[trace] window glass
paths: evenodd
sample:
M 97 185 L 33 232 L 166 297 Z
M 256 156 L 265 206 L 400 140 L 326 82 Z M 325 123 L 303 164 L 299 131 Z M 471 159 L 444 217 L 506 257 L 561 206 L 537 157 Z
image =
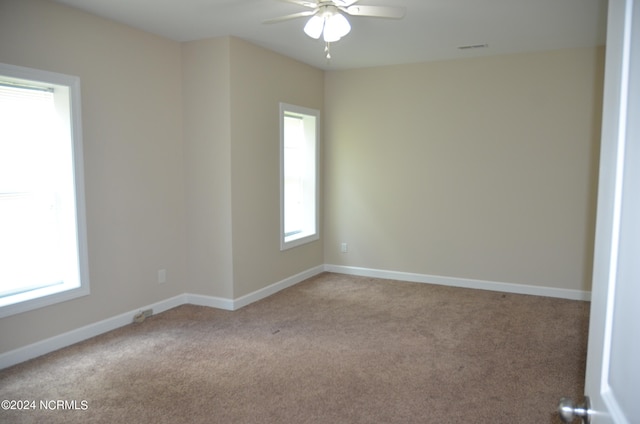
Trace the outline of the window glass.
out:
M 81 164 L 75 163 L 74 156 L 81 152 L 79 130 L 74 131 L 71 99 L 75 96 L 72 92 L 76 78 L 0 64 L 0 155 L 0 317 L 89 293 L 84 250 L 84 228 L 78 231 L 84 220 L 84 209 L 81 202 L 77 202 L 77 188 L 82 186 Z M 38 76 L 37 80 L 19 78 Z
M 314 110 L 291 105 L 281 104 L 281 248 L 285 249 L 318 239 L 318 124 L 319 112 Z

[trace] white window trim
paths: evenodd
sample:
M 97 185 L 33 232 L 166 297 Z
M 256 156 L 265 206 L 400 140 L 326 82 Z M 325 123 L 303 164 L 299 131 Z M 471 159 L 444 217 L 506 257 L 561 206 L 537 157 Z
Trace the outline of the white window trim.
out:
M 11 78 L 40 82 L 44 85 L 56 85 L 68 87 L 70 128 L 72 143 L 72 151 L 74 168 L 73 172 L 76 210 L 75 214 L 78 250 L 78 266 L 80 277 L 80 287 L 54 292 L 55 287 L 45 287 L 19 296 L 23 300 L 0 307 L 0 318 L 44 307 L 90 294 L 88 253 L 84 188 L 83 148 L 82 135 L 80 77 L 0 63 L 0 75 Z
M 319 158 L 320 146 L 320 113 L 318 110 L 285 103 L 280 103 L 279 110 L 280 132 L 280 250 L 283 251 L 318 240 L 320 230 L 319 226 L 320 178 L 320 162 Z M 315 117 L 315 217 L 315 231 L 307 235 L 288 241 L 286 239 L 284 229 L 285 228 L 284 215 L 285 208 L 284 204 L 285 200 L 284 191 L 284 118 L 287 113 L 294 114 L 300 114 Z

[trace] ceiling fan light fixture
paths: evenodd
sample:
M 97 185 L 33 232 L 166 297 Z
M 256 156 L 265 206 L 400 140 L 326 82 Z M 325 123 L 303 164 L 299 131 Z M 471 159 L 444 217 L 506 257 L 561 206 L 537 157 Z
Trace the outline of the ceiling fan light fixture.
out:
M 310 37 L 316 39 L 320 38 L 323 32 L 325 25 L 325 20 L 322 16 L 314 15 L 309 19 L 304 28 L 304 32 Z
M 326 47 L 326 57 L 330 59 L 329 44 L 338 41 L 351 32 L 351 26 L 347 16 L 370 17 L 396 19 L 401 19 L 405 14 L 405 7 L 356 5 L 359 0 L 280 0 L 282 1 L 295 4 L 306 8 L 307 10 L 289 14 L 265 21 L 263 23 L 274 23 L 304 17 L 309 17 L 304 27 L 304 32 L 310 37 L 317 40 L 322 36 Z
M 351 27 L 348 21 L 345 16 L 340 13 L 335 13 L 325 18 L 324 27 L 324 42 L 334 42 L 339 40 L 350 32 Z

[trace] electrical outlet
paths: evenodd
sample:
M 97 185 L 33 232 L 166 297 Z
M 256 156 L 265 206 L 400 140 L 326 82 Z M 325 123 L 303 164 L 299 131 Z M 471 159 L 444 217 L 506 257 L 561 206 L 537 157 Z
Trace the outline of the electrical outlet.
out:
M 167 279 L 167 273 L 166 269 L 161 269 L 159 270 L 158 271 L 158 283 L 163 284 L 161 283 L 166 283 Z
M 347 253 L 348 251 L 348 244 L 346 242 L 342 242 L 344 243 L 341 243 L 341 252 L 343 253 Z

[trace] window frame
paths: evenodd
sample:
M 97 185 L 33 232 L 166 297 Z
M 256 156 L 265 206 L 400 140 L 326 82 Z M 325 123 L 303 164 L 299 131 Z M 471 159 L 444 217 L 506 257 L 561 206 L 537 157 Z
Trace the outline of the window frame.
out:
M 48 71 L 0 63 L 0 77 L 6 81 L 21 82 L 40 87 L 57 87 L 60 94 L 54 94 L 54 100 L 57 104 L 61 101 L 69 105 L 60 109 L 69 121 L 69 131 L 71 150 L 73 189 L 73 194 L 75 206 L 74 214 L 77 249 L 77 263 L 79 279 L 79 286 L 70 287 L 64 284 L 44 287 L 25 293 L 7 296 L 0 307 L 0 318 L 17 314 L 63 302 L 90 294 L 89 269 L 87 237 L 84 180 L 83 152 L 80 81 L 79 77 Z
M 283 251 L 312 242 L 320 238 L 319 229 L 320 218 L 319 220 L 320 185 L 320 111 L 315 109 L 280 102 L 279 107 L 280 135 L 280 244 L 280 250 Z M 315 193 L 313 194 L 314 204 L 312 209 L 315 216 L 309 221 L 313 222 L 313 227 L 312 231 L 304 231 L 294 237 L 285 234 L 285 122 L 285 116 L 292 116 L 306 118 L 313 118 L 315 125 L 313 132 L 315 139 L 313 148 L 315 169 L 313 174 L 315 180 L 313 185 Z

